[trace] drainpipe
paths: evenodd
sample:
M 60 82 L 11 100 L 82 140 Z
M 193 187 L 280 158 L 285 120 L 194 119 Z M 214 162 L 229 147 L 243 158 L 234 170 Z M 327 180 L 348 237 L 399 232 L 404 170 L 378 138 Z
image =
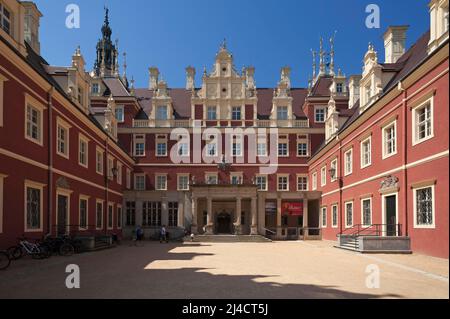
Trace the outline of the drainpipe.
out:
M 402 110 L 403 112 L 403 131 L 402 137 L 403 147 L 402 162 L 404 166 L 403 174 L 404 184 L 403 190 L 404 204 L 404 213 L 405 211 L 404 220 L 404 224 L 405 236 L 409 236 L 408 225 L 409 227 L 408 212 L 408 184 L 407 165 L 408 161 L 407 146 L 408 141 L 407 137 L 408 129 L 408 117 L 407 96 L 407 92 L 404 88 L 402 82 L 399 82 L 398 88 L 403 94 Z
M 52 223 L 53 201 L 52 197 L 53 193 L 53 127 L 52 123 L 53 123 L 52 119 L 53 107 L 52 101 L 54 90 L 53 85 L 47 93 L 48 115 L 48 175 L 48 197 L 47 195 L 48 200 L 47 221 L 47 232 L 46 236 L 50 236 L 52 233 Z
M 343 231 L 343 217 L 342 219 L 343 213 L 342 201 L 343 195 L 342 197 L 343 191 L 342 189 L 343 185 L 343 179 L 344 163 L 342 153 L 342 140 L 340 140 L 338 135 L 337 134 L 336 138 L 339 142 L 339 158 L 338 177 L 339 197 L 339 221 L 340 233 L 344 232 Z
M 104 231 L 106 236 L 107 234 L 107 229 L 109 208 L 108 204 L 109 196 L 109 174 L 108 165 L 109 147 L 108 149 L 109 141 L 109 137 L 108 133 L 106 133 L 105 148 L 106 152 L 105 150 L 106 157 L 105 158 L 106 162 L 105 169 L 106 167 L 105 182 L 105 193 L 106 191 L 105 198 L 106 199 L 105 206 L 105 210 L 104 226 Z

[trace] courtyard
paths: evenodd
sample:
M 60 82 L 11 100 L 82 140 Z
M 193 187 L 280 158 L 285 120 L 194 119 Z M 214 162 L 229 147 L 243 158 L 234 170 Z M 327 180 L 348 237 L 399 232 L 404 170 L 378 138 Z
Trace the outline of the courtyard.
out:
M 0 273 L 0 298 L 130 298 L 134 299 L 147 298 L 155 299 L 164 298 L 186 299 L 211 298 L 255 299 L 276 298 L 287 299 L 310 298 L 449 298 L 448 260 L 419 255 L 363 255 L 334 248 L 332 241 L 312 242 L 234 243 L 174 243 L 164 244 L 145 242 L 143 247 L 135 247 L 126 242 L 116 248 L 66 257 L 55 257 L 45 260 L 24 259 L 12 263 L 9 269 Z M 65 271 L 68 264 L 77 264 L 80 269 L 81 289 L 67 289 L 65 283 L 67 275 Z M 380 272 L 379 288 L 367 288 L 366 279 L 370 274 L 365 271 L 375 266 Z

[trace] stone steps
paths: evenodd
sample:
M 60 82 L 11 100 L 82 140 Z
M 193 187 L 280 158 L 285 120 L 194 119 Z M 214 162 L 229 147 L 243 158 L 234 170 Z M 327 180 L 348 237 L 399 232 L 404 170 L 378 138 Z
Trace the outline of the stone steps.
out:
M 273 242 L 267 238 L 260 235 L 195 235 L 193 242 L 199 242 L 222 243 L 245 242 L 252 242 L 256 243 L 269 242 Z M 185 241 L 191 241 L 191 238 L 186 238 Z

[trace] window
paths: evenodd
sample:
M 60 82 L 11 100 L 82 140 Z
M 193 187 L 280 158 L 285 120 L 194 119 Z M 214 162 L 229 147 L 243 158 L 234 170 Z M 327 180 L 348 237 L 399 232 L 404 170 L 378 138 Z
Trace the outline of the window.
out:
M 277 120 L 288 120 L 288 107 L 286 106 L 279 106 L 277 109 Z
M 352 174 L 353 164 L 353 149 L 349 149 L 351 150 L 346 151 L 344 155 L 345 176 Z
M 333 205 L 332 208 L 332 217 L 331 215 L 332 222 L 332 226 L 333 228 L 337 228 L 338 224 L 338 207 L 337 205 Z
M 339 93 L 343 93 L 343 83 L 337 83 L 336 86 L 336 92 Z
M 234 185 L 238 185 L 242 184 L 243 176 L 242 178 L 242 173 L 234 173 L 236 174 L 231 174 L 230 180 L 231 178 L 231 184 Z
M 278 175 L 278 181 L 277 185 L 278 187 L 278 191 L 289 191 L 289 176 L 287 175 Z
M 121 163 L 117 162 L 117 167 L 116 180 L 119 185 L 123 184 L 122 183 L 122 171 L 123 167 Z
M 283 157 L 287 157 L 288 155 L 288 143 L 282 142 L 283 143 L 278 143 L 278 156 Z
M 62 120 L 58 119 L 57 128 L 57 154 L 58 154 L 66 158 L 69 158 L 69 130 L 70 126 L 62 121 Z
M 128 201 L 127 203 L 126 201 L 126 226 L 135 226 L 136 222 L 136 204 L 137 203 Z
M 119 123 L 123 123 L 124 121 L 124 106 L 122 105 L 116 107 L 116 114 L 115 112 L 116 119 Z
M 414 195 L 414 228 L 435 228 L 435 218 L 434 189 L 434 185 L 429 186 L 418 188 L 413 189 Z
M 145 135 L 134 135 L 134 148 L 133 146 L 134 152 L 134 156 L 139 157 L 145 156 Z
M 317 190 L 317 172 L 316 172 L 312 174 L 312 188 L 313 192 L 315 190 Z
M 123 206 L 117 205 L 117 228 L 120 229 L 122 228 L 122 217 L 123 219 L 122 212 L 122 207 Z
M 322 207 L 321 211 L 322 221 L 322 228 L 327 228 L 327 209 L 326 207 Z
M 267 191 L 267 176 L 266 176 L 258 175 L 260 176 L 256 176 L 256 182 L 257 190 L 260 191 Z
M 99 94 L 100 92 L 100 87 L 98 83 L 93 83 L 92 86 L 92 91 L 91 89 L 92 94 Z
M 257 156 L 261 157 L 263 156 L 267 156 L 267 146 L 266 142 L 260 142 L 258 139 L 257 148 Z
M 84 93 L 82 88 L 80 87 L 78 87 L 78 92 L 77 99 L 80 104 L 83 105 L 84 103 L 83 104 L 84 98 Z
M 371 137 L 369 137 L 361 143 L 361 168 L 363 168 L 367 167 L 371 165 L 371 158 L 372 160 L 371 151 Z
M 155 183 L 156 187 L 156 190 L 167 190 L 167 175 L 156 175 L 155 179 L 156 179 Z
M 102 229 L 103 227 L 103 202 L 99 200 L 97 200 L 96 205 L 96 229 Z
M 333 182 L 337 180 L 338 174 L 338 164 L 337 159 L 335 159 L 331 162 L 330 169 L 330 174 L 331 182 Z
M 210 120 L 217 120 L 217 110 L 215 106 L 211 106 L 207 108 L 207 119 Z
M 326 185 L 327 179 L 326 166 L 321 168 L 321 185 L 322 187 Z
M 232 155 L 235 156 L 242 156 L 242 150 L 241 143 L 236 141 L 232 145 Z
M 168 226 L 171 227 L 177 227 L 178 225 L 178 202 L 169 202 L 168 205 Z
M 27 103 L 26 110 L 26 138 L 38 144 L 42 145 L 42 111 L 34 107 Z
M 371 226 L 372 224 L 372 199 L 370 198 L 365 198 L 367 199 L 362 199 L 361 204 L 361 210 L 362 214 L 361 218 L 363 226 Z
M 79 229 L 82 230 L 86 230 L 88 227 L 88 198 L 86 197 L 81 197 L 80 195 L 79 206 Z
M 98 148 L 97 147 L 96 154 L 96 171 L 97 173 L 102 175 L 103 173 L 104 158 L 103 153 L 104 155 L 103 151 Z
M 308 189 L 308 177 L 303 175 L 299 175 L 298 177 L 297 175 L 297 190 L 300 191 L 307 191 Z
M 141 223 L 145 226 L 154 226 L 152 227 L 160 226 L 162 225 L 161 220 L 162 210 L 162 206 L 161 202 L 143 202 L 142 205 L 142 213 L 143 223 Z
M 187 143 L 180 143 L 182 142 L 178 143 L 178 155 L 181 156 L 185 156 L 183 157 L 189 156 L 189 144 Z
M 307 157 L 308 155 L 308 144 L 305 140 L 304 142 L 298 142 L 297 145 L 297 156 L 300 157 Z
M 135 174 L 135 190 L 140 191 L 144 191 L 146 188 L 145 178 L 145 174 Z
M 434 100 L 430 99 L 413 110 L 413 124 L 414 122 L 413 128 L 414 132 L 413 133 L 414 139 L 413 144 L 417 144 L 429 139 L 433 137 L 433 107 L 432 102 Z
M 346 204 L 345 202 L 345 207 L 346 223 L 346 227 L 349 228 L 353 226 L 353 202 L 347 202 Z
M 157 135 L 155 136 L 156 140 L 156 156 L 159 157 L 163 157 L 167 156 L 167 136 L 165 135 Z
M 79 138 L 79 163 L 81 166 L 88 167 L 88 140 L 84 137 L 80 135 Z
M 113 229 L 113 223 L 114 217 L 113 215 L 114 207 L 112 203 L 110 203 L 108 204 L 107 227 L 109 229 Z
M 126 171 L 126 187 L 127 189 L 131 189 L 131 173 L 130 169 L 127 168 Z
M 232 120 L 241 120 L 241 107 L 233 107 L 232 110 Z
M 187 174 L 183 175 L 178 175 L 178 190 L 181 191 L 188 191 L 189 189 L 189 175 Z
M 3 125 L 3 113 L 4 95 L 4 82 L 9 80 L 0 73 L 0 127 L 4 126 Z
M 26 198 L 25 203 L 26 223 L 26 227 L 25 232 L 31 232 L 42 231 L 43 215 L 43 186 L 36 183 L 25 181 L 25 196 Z
M 156 120 L 167 120 L 168 118 L 167 110 L 167 106 L 165 105 L 163 106 L 158 106 L 156 110 Z
M 326 107 L 322 106 L 324 107 L 316 107 L 315 110 L 315 122 L 318 123 L 324 123 L 326 118 Z
M 205 178 L 206 182 L 206 184 L 211 185 L 219 184 L 218 183 L 218 178 L 217 174 L 213 173 L 214 174 L 206 174 Z
M 383 128 L 382 132 L 383 136 L 383 158 L 387 158 L 397 153 L 397 148 L 396 137 L 397 139 L 396 128 L 397 126 L 396 121 Z
M 3 3 L 0 3 L 0 28 L 4 30 L 7 34 L 12 35 L 11 24 L 11 12 L 5 7 Z
M 207 144 L 207 156 L 212 157 L 217 156 L 217 144 L 215 142 L 211 142 Z
M 109 156 L 108 155 L 107 162 L 107 175 L 109 180 L 113 180 L 114 176 L 113 169 L 114 171 L 114 158 Z

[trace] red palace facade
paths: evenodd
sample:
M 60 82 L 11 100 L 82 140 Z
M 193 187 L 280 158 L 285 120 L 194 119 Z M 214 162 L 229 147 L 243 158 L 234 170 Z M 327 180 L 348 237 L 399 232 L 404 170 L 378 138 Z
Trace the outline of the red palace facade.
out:
M 148 88 L 136 88 L 126 75 L 126 62 L 120 75 L 117 46 L 111 41 L 112 31 L 107 10 L 93 70 L 87 73 L 80 48 L 76 49 L 69 67 L 50 66 L 40 55 L 39 32 L 40 11 L 31 1 L 0 0 L 1 10 L 0 38 L 0 248 L 6 248 L 22 235 L 39 237 L 46 235 L 108 236 L 114 233 L 128 238 L 139 224 L 147 237 L 154 237 L 161 225 L 167 225 L 172 236 L 183 235 L 185 230 L 200 235 L 229 234 L 263 236 L 279 239 L 339 239 L 339 244 L 350 238 L 374 238 L 379 251 L 393 250 L 407 243 L 404 249 L 448 259 L 448 155 L 448 115 L 448 81 L 448 2 L 435 0 L 430 2 L 430 28 L 409 50 L 405 46 L 407 26 L 392 26 L 385 32 L 385 62 L 379 62 L 379 55 L 371 44 L 364 57 L 363 74 L 347 77 L 334 66 L 334 39 L 330 40 L 329 53 L 320 42 L 318 69 L 314 52 L 313 76 L 307 88 L 291 88 L 290 67 L 282 67 L 280 80 L 275 88 L 257 88 L 255 82 L 255 68 L 248 67 L 239 72 L 234 68 L 233 57 L 224 42 L 216 54 L 213 69 L 203 71 L 200 88 L 195 86 L 196 69 L 186 67 L 186 88 L 171 88 L 160 77 L 158 68 L 150 67 Z M 370 245 L 362 240 L 359 245 Z

